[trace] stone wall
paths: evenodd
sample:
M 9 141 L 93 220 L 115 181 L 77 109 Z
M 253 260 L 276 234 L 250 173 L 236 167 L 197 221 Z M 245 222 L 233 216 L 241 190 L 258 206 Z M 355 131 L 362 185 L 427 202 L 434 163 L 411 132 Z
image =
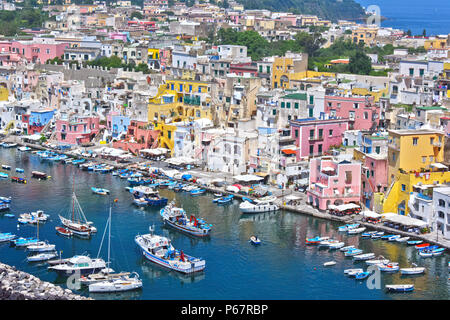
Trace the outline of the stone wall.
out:
M 0 300 L 92 300 L 92 299 L 80 296 L 68 289 L 64 289 L 51 283 L 42 281 L 38 278 L 25 272 L 20 271 L 13 267 L 0 263 Z

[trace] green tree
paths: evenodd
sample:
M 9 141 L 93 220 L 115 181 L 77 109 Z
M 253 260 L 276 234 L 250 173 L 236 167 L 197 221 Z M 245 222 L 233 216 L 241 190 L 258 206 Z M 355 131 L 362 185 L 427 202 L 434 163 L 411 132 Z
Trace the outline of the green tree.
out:
M 130 19 L 132 19 L 136 18 L 140 20 L 144 18 L 144 17 L 141 12 L 137 11 L 135 11 L 131 14 Z
M 371 61 L 369 57 L 362 51 L 358 50 L 355 54 L 350 57 L 350 59 L 348 67 L 350 72 L 354 74 L 368 75 L 371 71 L 372 70 Z

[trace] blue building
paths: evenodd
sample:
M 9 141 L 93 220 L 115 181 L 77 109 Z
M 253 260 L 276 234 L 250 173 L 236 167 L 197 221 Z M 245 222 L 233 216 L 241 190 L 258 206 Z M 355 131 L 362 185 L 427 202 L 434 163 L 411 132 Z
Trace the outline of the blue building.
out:
M 130 118 L 126 116 L 117 115 L 113 115 L 111 118 L 112 126 L 111 131 L 112 129 L 112 137 L 118 137 L 122 132 L 126 133 L 130 124 Z

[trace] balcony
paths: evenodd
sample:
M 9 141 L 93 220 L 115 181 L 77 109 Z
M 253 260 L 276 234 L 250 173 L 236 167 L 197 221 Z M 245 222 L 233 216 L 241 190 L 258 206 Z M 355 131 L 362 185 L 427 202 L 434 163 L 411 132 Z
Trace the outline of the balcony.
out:
M 393 143 L 388 143 L 388 148 L 394 149 L 395 150 L 400 151 L 400 148 L 397 144 Z
M 432 145 L 436 147 L 442 147 L 442 142 L 435 141 L 437 142 L 433 142 Z
M 323 135 L 321 136 L 311 136 L 307 139 L 310 141 L 319 141 L 323 140 Z

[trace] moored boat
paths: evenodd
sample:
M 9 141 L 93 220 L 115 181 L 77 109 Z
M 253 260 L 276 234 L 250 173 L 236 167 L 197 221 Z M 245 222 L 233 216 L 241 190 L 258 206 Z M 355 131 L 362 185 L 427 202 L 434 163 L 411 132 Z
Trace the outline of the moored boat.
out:
M 46 174 L 47 173 L 36 171 L 32 171 L 32 173 L 31 173 L 33 178 L 42 179 L 46 179 L 50 177 Z
M 390 292 L 410 292 L 414 290 L 414 284 L 399 284 L 397 285 L 386 285 L 385 288 Z
M 258 245 L 262 242 L 261 241 L 257 236 L 251 236 L 250 238 L 250 242 L 253 244 Z
M 419 267 L 415 266 L 411 268 L 401 268 L 400 270 L 401 274 L 405 275 L 409 275 L 420 274 L 424 273 L 426 269 L 425 267 Z
M 56 227 L 55 228 L 55 229 L 57 233 L 62 235 L 65 236 L 69 237 L 73 235 L 73 233 L 70 229 L 58 226 Z
M 40 253 L 32 255 L 27 257 L 28 262 L 33 262 L 46 261 L 54 258 L 57 257 L 57 253 L 55 252 L 42 252 L 44 253 Z
M 361 233 L 367 229 L 364 227 L 358 227 L 360 228 L 355 228 L 347 230 L 347 233 L 350 234 L 356 234 Z
M 367 260 L 371 259 L 375 257 L 375 254 L 373 253 L 365 253 L 367 254 L 362 254 L 353 256 L 353 259 L 356 261 Z
M 350 249 L 343 254 L 347 257 L 355 256 L 361 254 L 362 254 L 363 250 L 355 248 L 352 248 Z
M 202 219 L 191 215 L 189 219 L 184 209 L 176 207 L 174 202 L 172 202 L 168 205 L 159 211 L 164 223 L 180 231 L 196 236 L 208 236 L 210 233 L 212 225 L 208 224 Z
M 106 195 L 110 193 L 111 192 L 107 189 L 92 187 L 91 188 L 92 192 L 99 195 Z
M 47 269 L 55 271 L 64 275 L 70 275 L 76 272 L 80 272 L 80 274 L 91 273 L 102 270 L 107 266 L 104 260 L 100 258 L 92 259 L 89 256 L 77 255 L 73 257 L 68 259 L 64 263 L 51 266 Z
M 239 206 L 240 210 L 244 213 L 256 213 L 267 212 L 276 211 L 279 209 L 278 206 L 272 203 L 268 202 L 264 202 L 256 203 L 254 204 L 247 201 L 243 201 Z
M 322 265 L 325 266 L 331 266 L 336 265 L 336 261 L 329 261 L 327 262 L 326 262 Z
M 344 242 L 336 242 L 338 243 L 334 243 L 330 244 L 328 248 L 330 249 L 328 250 L 333 250 L 342 248 L 346 245 L 345 244 Z
M 400 269 L 399 268 L 398 264 L 394 263 L 390 263 L 386 264 L 379 264 L 377 265 L 380 271 L 387 272 L 396 272 Z

